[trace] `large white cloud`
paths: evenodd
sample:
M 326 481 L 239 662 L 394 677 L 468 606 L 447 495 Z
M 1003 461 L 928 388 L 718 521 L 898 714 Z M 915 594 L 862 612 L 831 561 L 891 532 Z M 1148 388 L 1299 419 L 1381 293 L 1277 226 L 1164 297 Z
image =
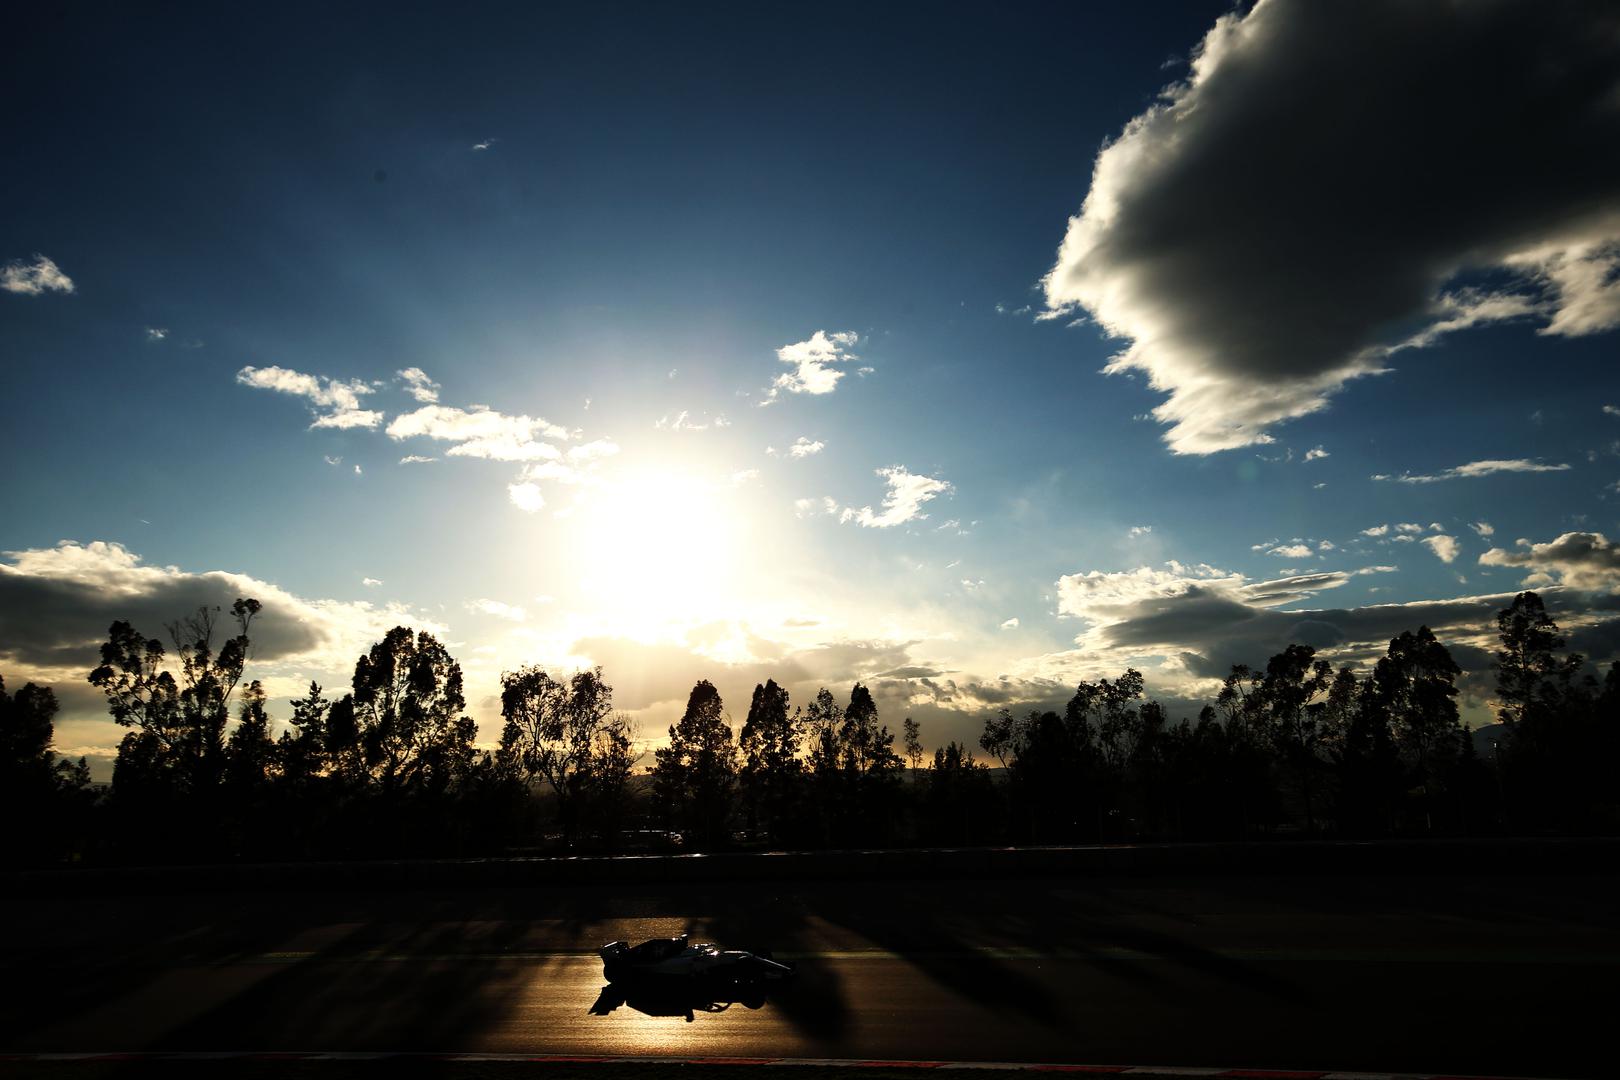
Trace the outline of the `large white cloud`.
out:
M 0 266 L 0 290 L 20 295 L 35 296 L 48 291 L 71 293 L 75 291 L 75 285 L 69 276 L 62 271 L 53 260 L 41 254 L 36 254 L 31 262 L 22 260 L 10 260 Z
M 1168 398 L 1154 410 L 1175 453 L 1204 453 L 1270 441 L 1271 426 L 1321 409 L 1347 380 L 1384 370 L 1392 350 L 1430 342 L 1440 332 L 1508 318 L 1535 317 L 1544 335 L 1594 334 L 1620 322 L 1620 8 L 1603 3 L 1419 3 L 1373 0 L 1350 4 L 1263 0 L 1250 10 L 1221 17 L 1195 52 L 1190 72 L 1098 154 L 1087 196 L 1044 283 L 1051 309 L 1085 308 L 1106 331 L 1129 342 L 1106 370 L 1140 371 Z M 1511 289 L 1443 291 L 1460 271 L 1505 270 Z

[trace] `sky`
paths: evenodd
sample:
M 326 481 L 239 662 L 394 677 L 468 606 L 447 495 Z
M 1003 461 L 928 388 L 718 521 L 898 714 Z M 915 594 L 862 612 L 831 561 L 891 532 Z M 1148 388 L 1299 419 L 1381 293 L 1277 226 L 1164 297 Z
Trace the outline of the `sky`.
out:
M 1620 647 L 1620 108 L 1620 12 L 1605 3 L 1266 3 L 922 5 L 277 5 L 270 9 L 43 5 L 15 13 L 0 65 L 8 166 L 0 176 L 0 678 L 52 684 L 63 702 L 56 743 L 106 776 L 120 734 L 85 678 L 114 618 L 152 635 L 199 605 L 260 598 L 252 665 L 280 716 L 309 679 L 341 692 L 357 656 L 394 624 L 430 630 L 460 659 L 484 745 L 497 737 L 499 673 L 530 663 L 558 673 L 598 663 L 651 748 L 700 677 L 715 682 L 739 726 L 753 684 L 773 676 L 800 702 L 865 681 L 891 729 L 918 717 L 926 746 L 976 738 L 990 712 L 1060 704 L 1078 682 L 1139 668 L 1173 716 L 1192 715 L 1235 662 L 1257 666 L 1294 640 L 1363 668 L 1402 630 L 1431 625 L 1463 666 L 1464 716 L 1489 723 L 1494 616 L 1522 587 L 1539 589 L 1578 649 L 1606 663 Z

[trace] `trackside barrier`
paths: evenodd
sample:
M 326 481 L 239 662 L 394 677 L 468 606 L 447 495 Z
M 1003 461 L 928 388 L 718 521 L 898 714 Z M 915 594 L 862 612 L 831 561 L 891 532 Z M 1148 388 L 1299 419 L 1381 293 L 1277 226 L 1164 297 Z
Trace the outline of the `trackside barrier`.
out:
M 1391 841 L 1366 842 L 1285 840 L 1241 843 L 1106 845 L 1059 847 L 742 852 L 680 855 L 606 856 L 100 867 L 10 872 L 2 877 L 8 895 L 198 891 L 395 889 L 629 885 L 742 881 L 814 881 L 903 879 L 1130 876 L 1434 874 L 1613 874 L 1620 865 L 1620 838 Z

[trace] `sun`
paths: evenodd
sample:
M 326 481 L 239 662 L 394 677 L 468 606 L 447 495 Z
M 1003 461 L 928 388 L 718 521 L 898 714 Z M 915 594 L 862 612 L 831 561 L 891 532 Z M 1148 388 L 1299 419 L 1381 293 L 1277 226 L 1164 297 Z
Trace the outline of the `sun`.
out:
M 726 617 L 735 612 L 746 570 L 748 519 L 733 487 L 686 465 L 636 467 L 605 476 L 582 496 L 577 510 L 570 517 L 572 567 L 579 590 L 593 601 L 592 606 L 622 633 L 651 637 L 666 629 Z

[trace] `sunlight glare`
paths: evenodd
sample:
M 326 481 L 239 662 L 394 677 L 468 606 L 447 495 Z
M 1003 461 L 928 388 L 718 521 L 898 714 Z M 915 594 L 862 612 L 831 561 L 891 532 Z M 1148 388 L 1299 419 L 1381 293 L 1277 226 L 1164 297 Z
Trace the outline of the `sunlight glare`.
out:
M 741 591 L 743 538 L 748 523 L 733 488 L 682 466 L 637 468 L 607 477 L 585 496 L 578 512 L 568 519 L 577 585 L 620 630 L 643 637 L 733 613 Z

